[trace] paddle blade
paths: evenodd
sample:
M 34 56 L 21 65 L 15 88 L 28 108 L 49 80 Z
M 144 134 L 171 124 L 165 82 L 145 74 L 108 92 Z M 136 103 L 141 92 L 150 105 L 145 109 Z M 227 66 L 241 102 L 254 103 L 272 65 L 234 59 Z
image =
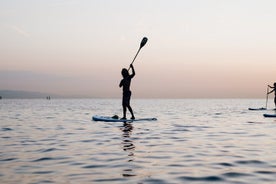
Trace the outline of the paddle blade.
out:
M 141 42 L 140 45 L 140 49 L 147 43 L 148 39 L 147 37 L 144 37 Z

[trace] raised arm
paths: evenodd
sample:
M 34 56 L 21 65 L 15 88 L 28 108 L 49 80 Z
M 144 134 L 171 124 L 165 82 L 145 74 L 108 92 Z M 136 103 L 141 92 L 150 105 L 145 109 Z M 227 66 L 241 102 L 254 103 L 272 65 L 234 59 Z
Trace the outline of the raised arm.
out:
M 275 87 L 274 89 L 267 93 L 268 94 L 269 94 L 275 91 Z

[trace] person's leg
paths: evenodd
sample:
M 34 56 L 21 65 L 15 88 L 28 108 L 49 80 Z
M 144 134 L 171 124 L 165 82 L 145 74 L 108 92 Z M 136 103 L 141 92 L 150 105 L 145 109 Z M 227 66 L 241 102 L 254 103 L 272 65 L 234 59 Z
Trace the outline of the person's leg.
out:
M 135 119 L 135 117 L 132 109 L 130 105 L 126 106 L 128 107 L 128 109 L 130 112 L 132 116 L 131 119 Z
M 126 119 L 126 111 L 127 109 L 125 105 L 123 105 L 123 118 L 121 119 Z
M 126 119 L 126 109 L 127 111 L 126 102 L 126 98 L 124 94 L 122 100 L 123 114 L 123 118 L 121 119 Z
M 127 107 L 130 112 L 132 117 L 131 118 L 131 119 L 135 119 L 133 111 L 130 105 L 131 95 L 132 94 L 131 91 L 128 93 L 127 103 Z

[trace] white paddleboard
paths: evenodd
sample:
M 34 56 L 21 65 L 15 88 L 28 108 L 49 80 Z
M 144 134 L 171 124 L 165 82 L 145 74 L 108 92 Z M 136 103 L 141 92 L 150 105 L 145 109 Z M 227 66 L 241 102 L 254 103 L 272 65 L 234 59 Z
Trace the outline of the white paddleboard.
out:
M 248 110 L 258 111 L 259 110 L 267 110 L 267 108 L 248 108 Z
M 264 117 L 267 117 L 276 118 L 276 114 L 263 114 Z
M 95 121 L 113 122 L 130 122 L 145 121 L 155 121 L 158 119 L 156 118 L 142 118 L 131 120 L 133 119 L 118 119 L 106 116 L 102 116 L 97 115 L 93 116 L 92 115 L 92 120 Z

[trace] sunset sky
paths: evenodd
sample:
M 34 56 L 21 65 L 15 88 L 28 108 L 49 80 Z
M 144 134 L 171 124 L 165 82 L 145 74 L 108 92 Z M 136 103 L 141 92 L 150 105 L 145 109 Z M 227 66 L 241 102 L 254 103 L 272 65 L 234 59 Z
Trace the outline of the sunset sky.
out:
M 267 86 L 276 82 L 276 0 L 146 0 L 4 0 L 0 0 L 0 89 L 35 91 L 69 96 L 88 97 L 121 97 L 121 90 L 118 85 L 121 79 L 121 69 L 129 66 L 137 51 L 141 40 L 145 36 L 149 38 L 148 43 L 143 47 L 134 64 L 136 75 L 132 82 L 133 98 L 264 98 Z

